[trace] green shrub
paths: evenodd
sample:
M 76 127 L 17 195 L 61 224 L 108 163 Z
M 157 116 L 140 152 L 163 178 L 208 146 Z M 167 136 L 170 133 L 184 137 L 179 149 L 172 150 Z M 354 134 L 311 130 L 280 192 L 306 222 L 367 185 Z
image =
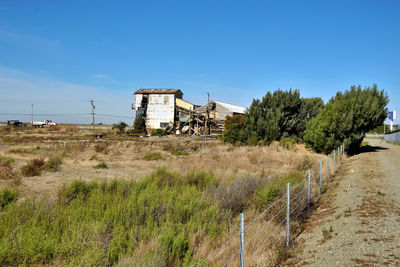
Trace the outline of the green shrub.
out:
M 154 160 L 158 160 L 162 159 L 162 156 L 160 152 L 148 152 L 148 154 L 147 152 L 143 158 L 145 160 L 149 161 Z
M 287 137 L 288 138 L 282 138 L 279 143 L 280 143 L 280 146 L 288 150 L 293 150 L 295 147 L 297 143 L 297 141 L 295 139 Z
M 59 170 L 62 163 L 62 158 L 58 156 L 52 156 L 46 161 L 45 165 L 45 169 L 51 171 L 55 172 Z
M 225 121 L 224 124 L 224 131 L 222 137 L 222 141 L 227 143 L 231 143 L 233 144 L 237 142 L 244 142 L 244 140 L 242 140 L 243 136 L 244 120 L 244 115 L 238 114 L 239 115 L 227 116 Z
M 0 192 L 0 205 L 1 209 L 3 209 L 9 204 L 17 200 L 18 195 L 18 191 L 14 190 L 11 190 L 7 188 L 3 188 Z
M 129 134 L 141 134 L 146 133 L 146 129 L 145 120 L 144 120 L 142 115 L 138 115 L 140 116 L 136 117 L 134 122 L 133 129 L 129 131 L 128 135 Z
M 159 137 L 167 135 L 167 132 L 165 130 L 161 129 L 158 129 L 154 130 L 151 134 L 151 136 L 161 136 Z
M 12 164 L 15 163 L 15 159 L 11 157 L 6 157 L 0 156 L 0 163 L 8 164 Z
M 216 186 L 218 183 L 216 178 L 213 173 L 209 172 L 199 171 L 192 171 L 185 175 L 185 182 L 189 185 L 193 185 L 197 187 L 197 188 L 204 189 L 211 186 Z
M 42 170 L 43 170 L 45 163 L 44 159 L 40 158 L 41 159 L 35 159 L 31 160 L 24 166 L 21 169 L 22 174 L 25 176 L 31 177 L 32 176 L 36 176 L 40 175 Z
M 125 129 L 128 125 L 124 122 L 121 122 L 115 125 L 113 125 L 112 129 L 115 129 L 119 131 L 117 132 L 121 134 L 125 133 Z
M 186 156 L 190 154 L 186 151 L 172 151 L 170 152 L 172 155 L 179 156 Z
M 79 180 L 76 180 L 71 183 L 67 185 L 63 185 L 58 192 L 58 201 L 62 203 L 68 203 L 79 196 L 83 196 L 85 198 L 87 197 L 91 189 L 90 185 L 84 182 Z
M 92 167 L 95 169 L 108 169 L 108 165 L 103 161 L 101 161 L 101 162 L 94 166 Z
M 89 159 L 90 161 L 95 160 L 97 160 L 97 154 L 93 154 Z
M 291 171 L 287 173 L 277 177 L 265 184 L 265 186 L 260 188 L 255 191 L 254 196 L 254 202 L 255 206 L 259 209 L 264 209 L 279 197 L 283 196 L 285 193 L 287 183 L 290 183 L 292 186 L 297 184 L 304 180 L 304 173 L 300 171 Z
M 8 153 L 17 154 L 31 154 L 35 153 L 35 149 L 19 148 L 12 148 L 7 151 Z

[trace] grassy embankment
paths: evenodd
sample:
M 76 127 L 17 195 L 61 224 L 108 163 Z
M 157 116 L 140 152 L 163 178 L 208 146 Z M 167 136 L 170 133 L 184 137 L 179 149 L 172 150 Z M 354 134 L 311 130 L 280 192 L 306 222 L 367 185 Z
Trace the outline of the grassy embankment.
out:
M 107 265 L 122 264 L 135 265 L 151 264 L 157 266 L 186 266 L 196 263 L 218 246 L 218 240 L 231 234 L 232 228 L 236 229 L 238 213 L 245 210 L 254 213 L 265 208 L 269 202 L 283 194 L 282 189 L 287 180 L 297 184 L 303 177 L 302 172 L 292 172 L 274 179 L 261 177 L 248 177 L 222 182 L 211 173 L 201 172 L 191 172 L 183 175 L 163 169 L 159 169 L 151 175 L 139 181 L 114 180 L 110 182 L 89 182 L 75 181 L 60 188 L 56 202 L 45 199 L 28 199 L 20 203 L 16 202 L 16 192 L 0 192 L 0 199 L 5 194 L 0 217 L 0 265 L 31 264 Z

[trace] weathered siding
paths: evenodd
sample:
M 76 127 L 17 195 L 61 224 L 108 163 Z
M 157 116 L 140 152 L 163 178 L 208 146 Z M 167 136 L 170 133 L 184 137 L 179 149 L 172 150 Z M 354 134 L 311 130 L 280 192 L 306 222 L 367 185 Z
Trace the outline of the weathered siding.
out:
M 188 110 L 194 110 L 194 105 L 189 102 L 185 101 L 181 99 L 177 98 L 176 101 L 176 105 L 179 107 L 181 107 Z
M 149 94 L 149 100 L 147 108 L 146 125 L 148 132 L 150 132 L 155 129 L 161 128 L 161 123 L 168 123 L 168 126 L 173 125 L 174 121 L 175 113 L 175 94 Z
M 135 117 L 137 116 L 139 112 L 138 111 L 138 110 L 141 106 L 142 98 L 143 100 L 143 96 L 142 94 L 139 94 L 135 95 Z

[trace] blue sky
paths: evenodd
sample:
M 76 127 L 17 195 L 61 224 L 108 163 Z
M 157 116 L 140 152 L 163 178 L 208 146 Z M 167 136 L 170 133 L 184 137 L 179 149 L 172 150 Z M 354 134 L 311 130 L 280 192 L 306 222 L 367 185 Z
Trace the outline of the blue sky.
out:
M 197 104 L 204 104 L 207 100 L 207 92 L 211 93 L 211 98 L 248 107 L 253 99 L 262 97 L 266 92 L 278 89 L 299 89 L 303 97 L 320 96 L 327 102 L 338 91 L 347 89 L 353 84 L 365 86 L 376 84 L 387 91 L 390 98 L 389 109 L 400 111 L 400 1 L 370 1 L 366 0 L 338 1 L 233 1 L 214 0 L 156 1 L 0 1 L 0 113 L 30 113 L 33 102 L 36 113 L 73 114 L 90 112 L 89 100 L 94 99 L 97 113 L 123 116 L 121 118 L 99 117 L 99 121 L 110 123 L 122 120 L 131 123 L 133 114 L 130 105 L 134 101 L 133 92 L 139 88 L 180 88 L 184 93 L 184 98 Z M 90 122 L 90 116 L 54 116 L 55 121 Z M 11 116 L 16 119 L 29 120 L 29 116 Z M 0 114 L 0 121 L 11 117 Z

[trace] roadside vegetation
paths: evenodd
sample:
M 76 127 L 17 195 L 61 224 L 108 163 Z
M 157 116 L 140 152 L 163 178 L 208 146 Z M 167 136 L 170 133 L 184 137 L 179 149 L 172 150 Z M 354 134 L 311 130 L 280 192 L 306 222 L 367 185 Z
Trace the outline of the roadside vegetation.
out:
M 62 264 L 79 265 L 96 265 L 133 264 L 157 266 L 189 266 L 194 264 L 217 245 L 217 241 L 228 233 L 229 229 L 236 226 L 239 212 L 263 209 L 271 201 L 285 193 L 282 185 L 288 181 L 295 183 L 301 181 L 302 175 L 296 172 L 274 177 L 240 177 L 224 182 L 211 173 L 200 171 L 193 171 L 182 175 L 165 169 L 158 169 L 154 173 L 139 181 L 114 180 L 107 182 L 85 182 L 77 180 L 60 188 L 56 200 L 40 199 L 28 199 L 20 203 L 15 202 L 18 194 L 7 189 L 3 190 L 0 195 L 3 212 L 0 218 L 0 265 L 31 264 L 51 264 L 55 261 Z M 208 247 L 205 252 L 198 249 Z
M 329 153 L 344 142 L 347 151 L 351 153 L 358 149 L 367 132 L 382 125 L 387 113 L 388 96 L 374 84 L 373 86 L 364 88 L 354 86 L 344 92 L 338 92 L 325 106 L 321 98 L 301 98 L 298 90 L 268 92 L 261 100 L 255 99 L 245 115 L 236 115 L 225 120 L 225 131 L 222 138 L 224 142 L 235 144 L 250 145 L 270 144 L 273 140 L 278 140 L 287 148 L 293 147 L 291 140 L 302 142 L 317 152 Z

